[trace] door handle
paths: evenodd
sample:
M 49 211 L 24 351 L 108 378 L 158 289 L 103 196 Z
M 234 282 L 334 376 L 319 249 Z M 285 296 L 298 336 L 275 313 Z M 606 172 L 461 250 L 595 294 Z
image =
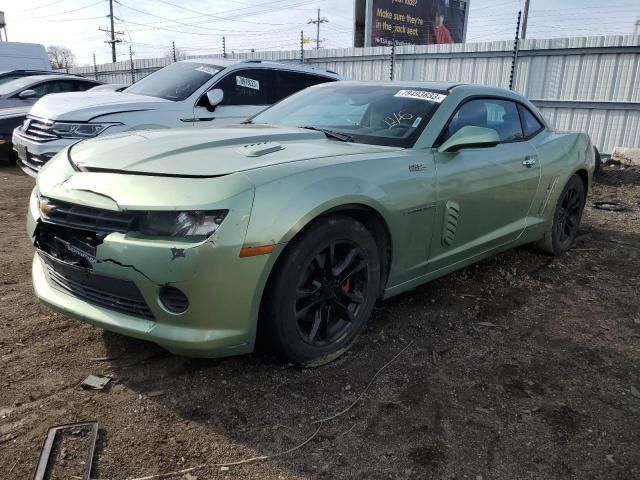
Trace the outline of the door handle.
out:
M 537 157 L 533 156 L 528 156 L 522 161 L 522 165 L 528 168 L 531 168 L 536 165 L 538 160 Z

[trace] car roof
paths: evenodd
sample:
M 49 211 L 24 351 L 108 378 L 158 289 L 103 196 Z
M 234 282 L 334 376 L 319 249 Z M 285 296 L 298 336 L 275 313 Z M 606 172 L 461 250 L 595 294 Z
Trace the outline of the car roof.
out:
M 0 70 L 0 75 L 8 74 L 13 73 L 23 73 L 35 75 L 35 74 L 50 75 L 59 75 L 64 73 L 53 71 L 40 70 L 32 69 L 13 69 L 9 70 Z
M 96 80 L 76 75 L 66 74 L 58 74 L 54 75 L 44 74 L 39 75 L 33 75 L 26 77 L 34 83 L 44 80 L 84 80 L 97 83 L 95 84 L 100 84 L 100 82 Z
M 178 63 L 200 63 L 218 66 L 227 67 L 243 61 L 237 59 L 215 58 L 192 58 L 190 59 L 182 60 Z
M 192 59 L 182 60 L 181 62 L 201 63 L 228 68 L 242 68 L 248 64 L 260 68 L 281 68 L 326 76 L 337 79 L 341 78 L 340 75 L 332 71 L 301 64 L 280 62 L 256 59 L 239 59 L 217 58 L 194 58 Z
M 517 93 L 507 89 L 496 87 L 473 84 L 468 84 L 451 82 L 406 81 L 363 81 L 347 80 L 339 82 L 342 85 L 376 85 L 387 86 L 406 89 L 415 88 L 420 88 L 451 92 L 455 90 L 456 92 L 466 96 L 474 95 L 497 96 L 518 100 L 522 100 L 524 97 Z
M 411 88 L 424 88 L 436 90 L 442 90 L 449 91 L 459 84 L 450 82 L 438 82 L 416 81 L 368 81 L 347 80 L 340 82 L 340 84 L 353 85 L 371 85 L 395 87 L 408 89 Z

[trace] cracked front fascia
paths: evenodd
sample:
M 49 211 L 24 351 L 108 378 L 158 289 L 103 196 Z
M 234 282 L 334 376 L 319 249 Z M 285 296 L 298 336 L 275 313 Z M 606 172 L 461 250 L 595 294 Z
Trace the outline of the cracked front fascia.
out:
M 228 200 L 229 214 L 216 233 L 208 239 L 195 242 L 184 239 L 167 239 L 147 237 L 135 232 L 109 234 L 96 249 L 96 257 L 99 261 L 94 267 L 95 272 L 118 277 L 122 275 L 119 269 L 127 266 L 136 270 L 141 276 L 158 285 L 172 284 L 188 281 L 196 277 L 210 274 L 210 266 L 216 264 L 216 256 L 221 252 L 230 249 L 237 257 L 247 230 L 249 215 L 253 198 L 253 192 L 249 191 Z
M 215 235 L 205 240 L 197 242 L 180 239 L 165 239 L 146 237 L 136 232 L 108 234 L 97 248 L 95 257 L 100 261 L 93 266 L 96 272 L 120 278 L 131 277 L 124 269 L 137 270 L 135 274 L 140 280 L 158 285 L 185 282 L 199 274 L 210 275 L 204 268 L 222 249 L 233 249 L 238 255 L 246 234 L 254 197 L 254 188 L 243 173 L 233 174 L 218 178 L 197 179 L 133 176 L 120 174 L 75 172 L 65 158 L 58 156 L 55 161 L 60 166 L 37 178 L 37 189 L 41 195 L 69 202 L 113 210 L 148 210 L 174 211 L 185 210 L 229 210 L 229 214 Z M 32 238 L 39 215 L 37 201 L 34 196 L 31 208 L 33 218 L 28 221 L 29 234 Z M 183 249 L 185 256 L 172 261 L 172 248 Z

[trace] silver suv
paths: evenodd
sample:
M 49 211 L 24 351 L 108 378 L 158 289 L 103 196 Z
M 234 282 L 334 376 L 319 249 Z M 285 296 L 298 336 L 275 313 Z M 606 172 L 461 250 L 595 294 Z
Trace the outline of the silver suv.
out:
M 87 138 L 134 130 L 234 124 L 249 118 L 273 103 L 309 86 L 342 79 L 336 73 L 300 65 L 251 60 L 195 59 L 174 63 L 146 77 L 120 92 L 90 91 L 82 93 L 69 93 L 47 96 L 37 102 L 22 125 L 14 130 L 12 140 L 19 164 L 26 173 L 34 176 L 47 161 L 66 146 Z

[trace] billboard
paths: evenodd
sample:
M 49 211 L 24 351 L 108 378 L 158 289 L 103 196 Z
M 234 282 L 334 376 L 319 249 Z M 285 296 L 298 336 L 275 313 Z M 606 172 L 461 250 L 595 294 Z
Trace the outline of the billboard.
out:
M 359 24 L 364 25 L 363 46 L 391 46 L 395 40 L 395 45 L 417 45 L 463 43 L 465 39 L 469 4 L 468 0 L 356 0 L 356 31 Z M 365 15 L 365 19 L 357 19 L 359 13 Z M 366 8 L 362 5 L 366 1 Z

